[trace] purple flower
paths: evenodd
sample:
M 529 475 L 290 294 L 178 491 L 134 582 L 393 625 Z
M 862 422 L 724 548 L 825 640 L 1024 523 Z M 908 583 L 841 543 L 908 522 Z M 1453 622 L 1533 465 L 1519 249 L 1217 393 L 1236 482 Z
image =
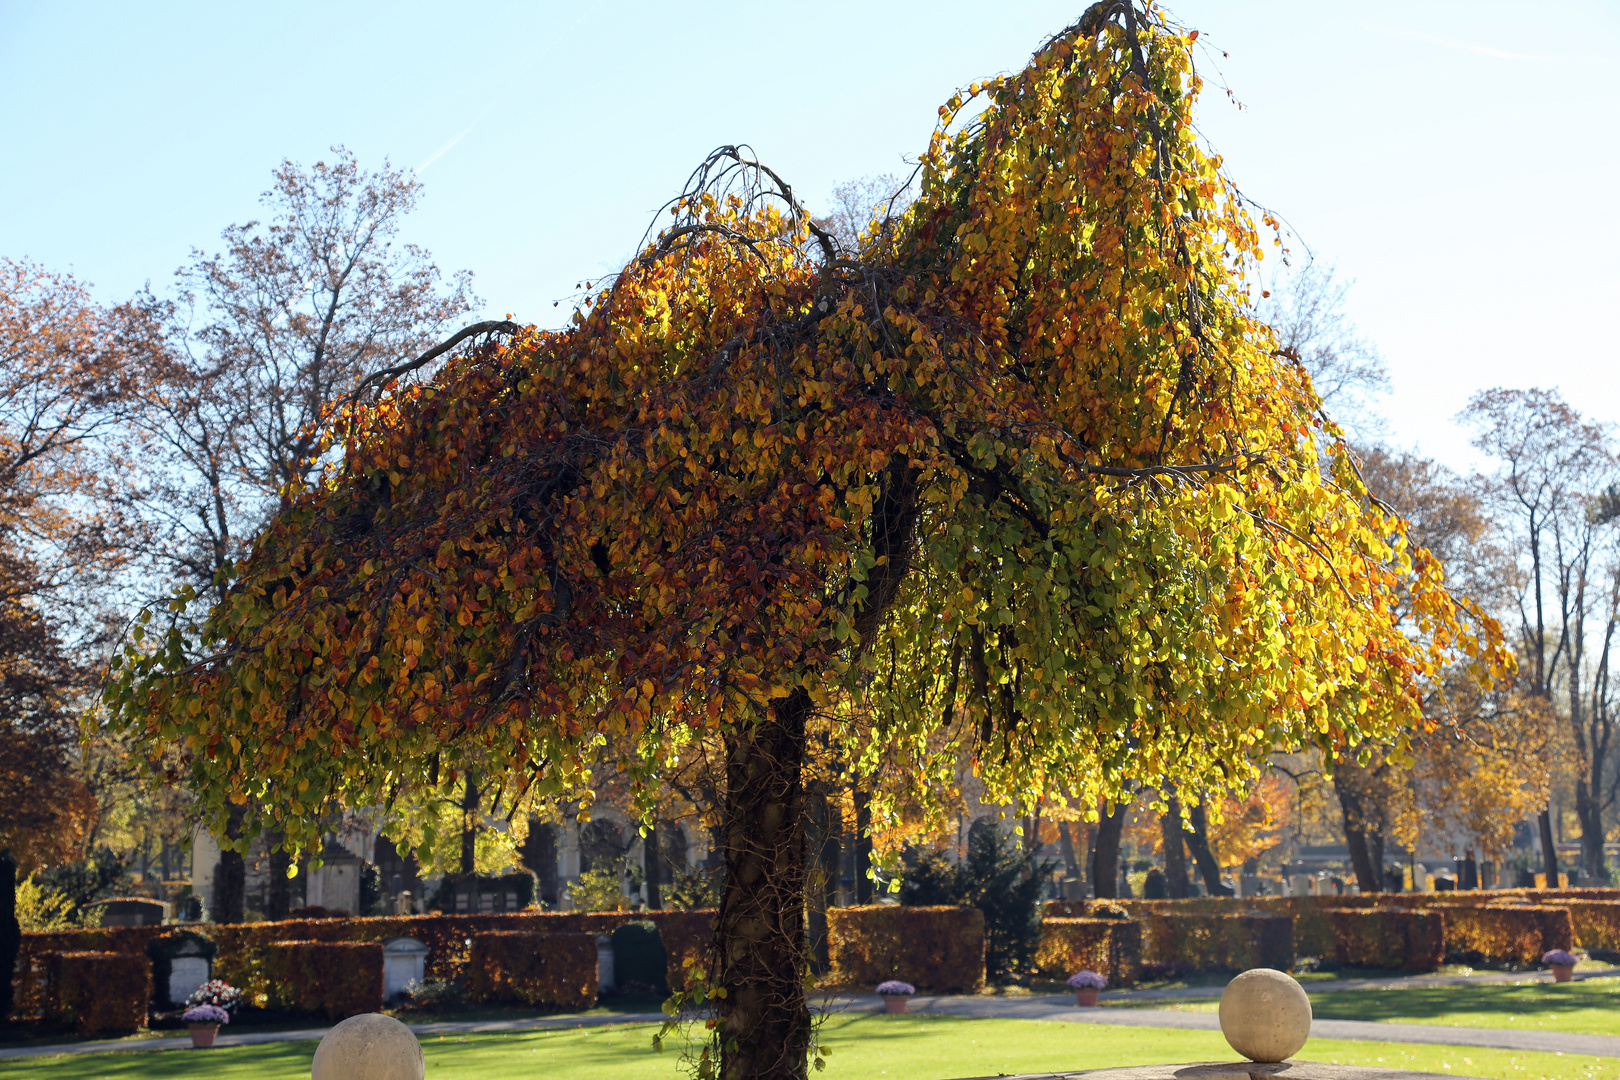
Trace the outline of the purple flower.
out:
M 1579 959 L 1567 951 L 1560 949 L 1555 949 L 1543 954 L 1542 963 L 1549 965 L 1575 965 Z
M 212 1005 L 204 1004 L 187 1009 L 182 1016 L 183 1021 L 189 1024 L 229 1024 L 229 1014 L 222 1008 Z
M 1096 972 L 1086 970 L 1076 973 L 1067 980 L 1067 984 L 1073 989 L 1077 990 L 1087 988 L 1103 989 L 1106 985 L 1106 979 Z
M 890 980 L 879 984 L 876 988 L 876 993 L 880 995 L 912 995 L 916 993 L 914 985 L 898 980 Z

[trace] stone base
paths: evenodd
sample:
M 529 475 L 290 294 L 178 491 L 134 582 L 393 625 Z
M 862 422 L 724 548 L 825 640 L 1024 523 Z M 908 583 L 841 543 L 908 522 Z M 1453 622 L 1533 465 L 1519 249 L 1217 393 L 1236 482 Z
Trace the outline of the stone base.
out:
M 1236 1062 L 1127 1067 L 1062 1073 L 1024 1074 L 994 1078 L 974 1078 L 974 1080 L 1468 1080 L 1453 1074 L 1440 1074 L 1360 1066 L 1344 1066 L 1292 1060 L 1279 1063 Z

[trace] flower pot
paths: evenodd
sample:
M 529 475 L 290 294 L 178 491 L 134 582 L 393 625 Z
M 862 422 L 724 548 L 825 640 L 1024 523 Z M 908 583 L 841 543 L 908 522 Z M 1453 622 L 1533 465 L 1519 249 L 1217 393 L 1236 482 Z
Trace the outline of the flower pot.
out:
M 194 1023 L 188 1025 L 194 1048 L 210 1048 L 214 1046 L 220 1024 Z
M 1566 982 L 1572 980 L 1574 969 L 1574 965 L 1570 964 L 1552 964 L 1550 966 L 1556 982 Z
M 1077 1006 L 1088 1007 L 1097 1005 L 1099 989 L 1095 987 L 1085 987 L 1075 989 Z
M 889 994 L 883 996 L 886 1014 L 903 1014 L 908 1012 L 909 995 Z

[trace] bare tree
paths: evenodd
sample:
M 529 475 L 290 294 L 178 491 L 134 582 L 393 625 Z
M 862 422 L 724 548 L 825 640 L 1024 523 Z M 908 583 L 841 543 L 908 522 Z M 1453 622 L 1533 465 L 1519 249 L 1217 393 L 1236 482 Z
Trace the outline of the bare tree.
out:
M 860 251 L 862 237 L 873 223 L 877 223 L 880 233 L 892 219 L 898 218 L 917 196 L 913 178 L 884 173 L 867 176 L 841 183 L 834 187 L 831 198 L 832 210 L 817 222 L 833 235 L 842 251 L 852 253 Z
M 1551 703 L 1561 695 L 1577 755 L 1576 810 L 1580 823 L 1583 869 L 1593 877 L 1608 878 L 1604 861 L 1601 792 L 1610 739 L 1608 708 L 1589 708 L 1587 618 L 1603 597 L 1594 579 L 1602 546 L 1612 542 L 1601 499 L 1617 465 L 1609 436 L 1602 427 L 1588 422 L 1555 391 L 1494 389 L 1476 394 L 1460 418 L 1476 429 L 1475 445 L 1502 463 L 1489 488 L 1505 519 L 1512 521 L 1518 546 L 1517 607 L 1521 658 L 1531 693 Z M 1558 880 L 1550 811 L 1539 814 L 1539 830 L 1549 884 Z M 1597 662 L 1606 686 L 1608 647 L 1605 640 Z
M 166 347 L 154 357 L 139 427 L 151 454 L 142 489 L 126 508 L 145 526 L 146 553 L 176 579 L 204 590 L 214 584 L 221 569 L 243 552 L 289 483 L 307 483 L 315 466 L 322 412 L 373 374 L 426 350 L 476 304 L 465 270 L 444 281 L 425 250 L 396 240 L 402 220 L 417 204 L 421 185 L 410 173 L 388 167 L 366 173 L 347 150 L 336 146 L 333 159 L 306 170 L 287 160 L 274 173 L 274 186 L 260 196 L 269 220 L 228 227 L 222 234 L 226 250 L 210 256 L 199 251 L 177 274 L 180 290 L 173 300 L 161 300 L 147 292 L 140 304 L 168 328 Z
M 1344 306 L 1352 282 L 1338 280 L 1336 269 L 1313 261 L 1276 282 L 1262 296 L 1256 310 L 1258 317 L 1276 332 L 1282 351 L 1306 368 L 1329 416 L 1346 423 L 1363 439 L 1380 434 L 1384 425 L 1376 410 L 1376 399 L 1389 391 L 1389 379 L 1376 348 L 1357 331 Z
M 133 432 L 145 447 L 136 488 L 119 502 L 136 555 L 156 571 L 148 591 L 184 585 L 223 599 L 227 568 L 244 553 L 290 486 L 308 483 L 319 466 L 320 424 L 327 410 L 374 375 L 429 351 L 476 303 L 465 270 L 444 281 L 426 250 L 398 242 L 399 225 L 421 196 L 415 176 L 388 166 L 367 173 L 347 150 L 335 146 L 332 159 L 305 169 L 287 160 L 274 172 L 274 186 L 260 197 L 269 218 L 224 229 L 224 251 L 210 256 L 200 251 L 178 273 L 178 295 L 164 300 L 148 291 L 132 305 L 166 332 L 152 351 Z M 216 877 L 216 920 L 242 920 L 242 854 L 226 850 Z M 241 822 L 234 816 L 222 824 L 225 837 L 236 838 Z

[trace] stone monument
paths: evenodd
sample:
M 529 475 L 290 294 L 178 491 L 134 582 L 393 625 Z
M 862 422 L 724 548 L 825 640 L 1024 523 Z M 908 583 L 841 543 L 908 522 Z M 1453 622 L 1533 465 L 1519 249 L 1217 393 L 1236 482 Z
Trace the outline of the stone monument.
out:
M 1310 1034 L 1312 1011 L 1308 997 L 1299 983 L 1286 973 L 1268 968 L 1258 968 L 1246 971 L 1234 978 L 1223 991 L 1219 1004 L 1219 1020 L 1223 1035 L 1235 1051 L 1254 1062 L 1277 1063 L 1291 1057 L 1303 1047 Z
M 314 1055 L 311 1074 L 312 1080 L 425 1080 L 425 1060 L 420 1044 L 409 1028 L 394 1018 L 379 1013 L 367 1013 L 348 1018 L 331 1029 L 321 1041 Z

